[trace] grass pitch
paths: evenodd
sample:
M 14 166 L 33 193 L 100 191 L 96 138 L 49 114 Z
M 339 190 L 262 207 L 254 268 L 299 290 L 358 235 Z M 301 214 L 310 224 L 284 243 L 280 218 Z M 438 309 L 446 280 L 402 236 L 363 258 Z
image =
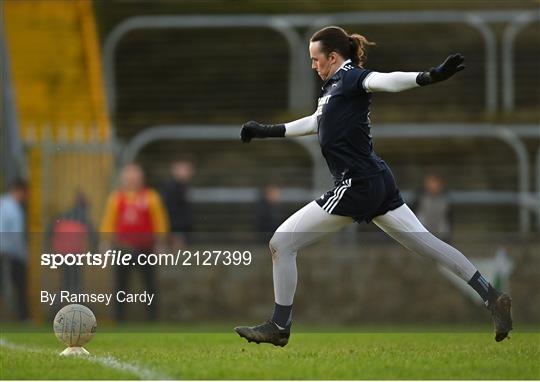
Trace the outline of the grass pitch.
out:
M 376 332 L 294 333 L 288 346 L 281 348 L 266 344 L 249 344 L 232 332 L 209 333 L 183 332 L 160 333 L 152 332 L 98 333 L 86 347 L 92 353 L 90 357 L 61 357 L 57 354 L 63 349 L 51 332 L 24 333 L 4 331 L 1 336 L 0 349 L 0 379 L 391 379 L 540 379 L 540 332 L 518 332 L 502 343 L 496 343 L 488 332 L 477 333 L 467 332 L 452 333 L 434 332 Z

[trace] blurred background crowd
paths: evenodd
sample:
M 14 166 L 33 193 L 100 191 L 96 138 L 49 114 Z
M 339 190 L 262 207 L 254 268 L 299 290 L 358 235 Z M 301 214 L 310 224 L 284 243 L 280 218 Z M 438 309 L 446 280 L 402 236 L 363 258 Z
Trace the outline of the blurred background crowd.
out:
M 328 189 L 332 183 L 315 139 L 256 142 L 243 146 L 237 137 L 244 121 L 285 122 L 313 113 L 320 82 L 310 68 L 307 43 L 312 32 L 330 23 L 364 35 L 378 45 L 368 51 L 367 68 L 379 71 L 424 71 L 455 51 L 466 55 L 467 70 L 444 85 L 398 94 L 375 94 L 371 117 L 376 150 L 391 166 L 405 197 L 426 227 L 457 246 L 493 279 L 515 292 L 517 316 L 525 322 L 540 322 L 540 243 L 540 9 L 537 1 L 307 1 L 71 0 L 2 0 L 1 5 L 0 43 L 2 84 L 0 182 L 3 193 L 0 203 L 2 320 L 40 320 L 52 313 L 36 297 L 42 288 L 78 291 L 129 288 L 159 291 L 158 303 L 147 314 L 126 316 L 125 307 L 108 310 L 94 307 L 105 319 L 145 318 L 166 321 L 184 322 L 234 318 L 246 300 L 271 302 L 271 266 L 265 242 L 287 216 Z M 476 322 L 478 301 L 465 299 L 449 274 L 431 274 L 432 264 L 406 253 L 370 226 L 356 225 L 301 255 L 303 281 L 296 303 L 306 323 L 324 319 L 341 323 L 392 321 L 398 311 L 403 321 Z M 69 253 L 102 249 L 108 246 L 137 248 L 144 251 L 233 246 L 250 247 L 256 256 L 252 268 L 178 269 L 149 267 L 93 272 L 83 266 L 48 271 L 38 265 L 42 252 Z M 423 306 L 405 306 L 395 288 L 430 302 Z M 351 301 L 330 316 L 321 313 L 328 301 Z M 146 234 L 122 238 L 122 230 L 130 223 Z M 320 302 L 302 308 L 302 295 L 320 294 Z M 246 313 L 259 316 L 267 304 L 252 304 Z M 450 285 L 453 292 L 440 295 Z

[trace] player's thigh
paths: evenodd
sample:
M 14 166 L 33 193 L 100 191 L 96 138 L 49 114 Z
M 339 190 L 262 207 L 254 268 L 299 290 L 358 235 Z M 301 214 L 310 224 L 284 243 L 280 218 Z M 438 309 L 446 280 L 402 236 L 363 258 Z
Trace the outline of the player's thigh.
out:
M 378 216 L 372 220 L 374 223 L 392 238 L 413 252 L 420 254 L 428 254 L 432 253 L 434 248 L 440 247 L 441 241 L 427 231 L 415 215 L 405 203 L 403 205 L 394 210 L 389 211 L 383 215 Z
M 422 224 L 406 204 L 404 204 L 399 207 L 384 214 L 373 218 L 373 222 L 380 228 L 387 233 L 396 232 L 427 232 L 426 228 Z
M 280 249 L 287 249 L 293 251 L 316 241 L 328 234 L 338 231 L 353 221 L 351 217 L 337 215 L 333 215 L 323 210 L 316 202 L 312 201 L 288 218 L 275 232 L 270 244 L 273 250 Z

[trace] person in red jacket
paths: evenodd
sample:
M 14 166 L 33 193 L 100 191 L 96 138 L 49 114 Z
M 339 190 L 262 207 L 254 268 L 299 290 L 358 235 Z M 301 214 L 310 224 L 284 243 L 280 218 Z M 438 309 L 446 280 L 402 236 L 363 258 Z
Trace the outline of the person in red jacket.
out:
M 158 193 L 144 184 L 144 174 L 140 166 L 136 164 L 129 164 L 122 169 L 120 177 L 120 187 L 109 196 L 100 228 L 101 232 L 109 235 L 107 242 L 114 244 L 114 249 L 122 249 L 124 253 L 130 253 L 134 256 L 142 253 L 147 254 L 153 252 L 155 247 L 160 245 L 165 235 L 169 230 L 169 225 L 166 213 Z M 116 290 L 126 290 L 129 276 L 131 270 L 139 270 L 143 275 L 146 291 L 155 294 L 156 286 L 154 270 L 152 266 L 139 264 L 134 266 L 116 266 Z M 123 321 L 125 317 L 125 310 L 123 304 L 117 304 L 115 313 L 117 321 Z M 156 301 L 149 308 L 149 318 L 153 320 L 157 315 Z

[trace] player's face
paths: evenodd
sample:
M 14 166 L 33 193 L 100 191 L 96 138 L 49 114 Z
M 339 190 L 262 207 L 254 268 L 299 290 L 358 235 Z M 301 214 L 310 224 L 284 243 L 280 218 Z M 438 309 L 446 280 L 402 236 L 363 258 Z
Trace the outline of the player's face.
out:
M 338 59 L 339 57 L 334 51 L 327 55 L 321 51 L 320 42 L 316 41 L 317 42 L 310 42 L 309 49 L 312 64 L 312 68 L 318 73 L 322 80 L 326 80 L 331 77 L 339 66 Z

